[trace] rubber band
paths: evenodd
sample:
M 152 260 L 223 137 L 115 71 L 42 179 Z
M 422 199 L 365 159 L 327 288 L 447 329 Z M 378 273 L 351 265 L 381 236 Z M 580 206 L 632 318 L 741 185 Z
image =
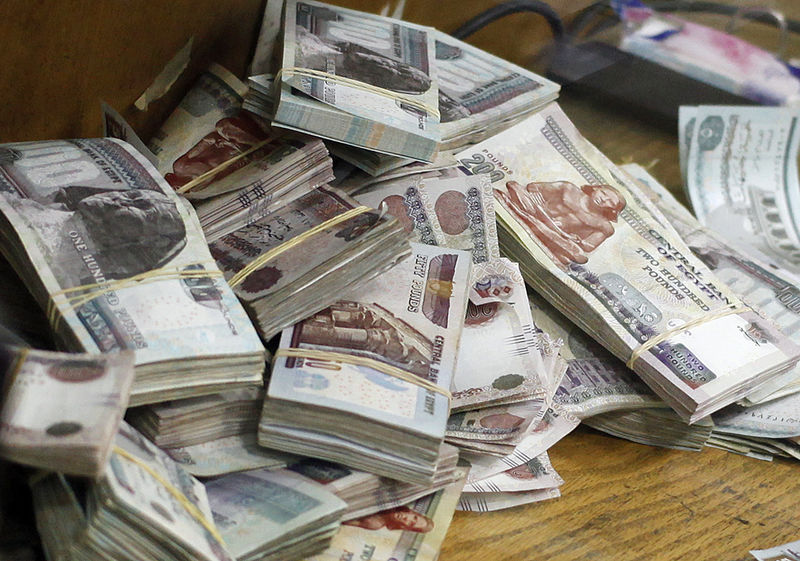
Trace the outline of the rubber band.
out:
M 287 67 L 279 70 L 274 79 L 274 84 L 280 84 L 282 76 L 286 75 L 291 76 L 299 76 L 326 80 L 383 96 L 414 107 L 423 111 L 437 119 L 441 119 L 438 107 L 433 107 L 417 99 L 408 97 L 391 90 L 349 78 L 313 69 L 298 67 Z
M 47 304 L 46 314 L 49 322 L 53 328 L 57 328 L 59 319 L 57 315 L 59 312 L 56 297 L 63 297 L 65 302 L 61 303 L 71 309 L 76 309 L 105 293 L 117 291 L 135 286 L 140 283 L 193 278 L 221 278 L 224 274 L 218 269 L 189 269 L 159 268 L 122 279 L 81 285 L 60 290 L 51 294 Z M 216 267 L 215 263 L 194 263 L 185 266 L 211 266 Z
M 238 161 L 258 150 L 267 144 L 275 140 L 275 138 L 270 137 L 252 146 L 248 149 L 206 172 L 196 177 L 176 190 L 177 193 L 184 194 L 205 181 L 210 177 L 214 176 Z
M 360 206 L 335 216 L 319 224 L 262 254 L 245 266 L 228 280 L 228 284 L 233 288 L 242 283 L 249 275 L 280 254 L 293 248 L 313 236 L 322 231 L 366 212 L 375 210 L 366 206 Z
M 646 352 L 656 345 L 661 343 L 666 340 L 693 328 L 710 322 L 748 309 L 747 306 L 741 303 L 733 303 L 683 324 L 672 329 L 652 337 L 643 343 L 633 351 L 630 358 L 626 364 L 628 368 L 632 369 L 635 362 Z
M 157 481 L 183 506 L 190 516 L 202 525 L 219 543 L 224 546 L 224 541 L 214 524 L 209 521 L 198 507 L 193 503 L 178 489 L 145 462 L 133 454 L 116 445 L 113 447 L 113 452 L 132 462 L 145 471 Z
M 276 360 L 280 357 L 325 360 L 337 361 L 353 365 L 367 367 L 393 377 L 442 395 L 449 399 L 453 398 L 449 391 L 428 380 L 392 365 L 367 357 L 331 351 L 291 347 L 278 349 L 274 356 Z

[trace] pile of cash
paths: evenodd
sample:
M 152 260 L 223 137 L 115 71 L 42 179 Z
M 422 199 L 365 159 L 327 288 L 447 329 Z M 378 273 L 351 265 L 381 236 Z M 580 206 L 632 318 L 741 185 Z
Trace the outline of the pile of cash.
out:
M 214 561 L 436 560 L 454 511 L 492 511 L 560 497 L 563 482 L 548 452 L 580 424 L 638 443 L 695 451 L 711 446 L 761 459 L 800 458 L 800 225 L 791 221 L 797 140 L 778 126 L 792 114 L 789 109 L 685 108 L 681 111 L 682 169 L 698 220 L 639 165 L 616 166 L 584 139 L 555 102 L 559 86 L 434 29 L 308 0 L 268 1 L 248 84 L 216 64 L 202 74 L 148 144 L 109 105 L 103 107 L 108 138 L 0 145 L 0 315 L 0 558 L 33 540 L 33 514 L 47 561 L 176 559 Z M 9 493 L 26 476 L 34 506 L 18 517 Z M 774 190 L 755 189 L 766 168 L 748 163 L 771 154 L 770 174 L 782 169 Z

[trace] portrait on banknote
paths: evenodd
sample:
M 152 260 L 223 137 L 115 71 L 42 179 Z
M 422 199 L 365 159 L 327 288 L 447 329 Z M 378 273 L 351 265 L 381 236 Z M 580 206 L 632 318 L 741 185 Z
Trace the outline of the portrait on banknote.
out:
M 498 195 L 512 213 L 552 254 L 561 265 L 572 263 L 585 264 L 588 260 L 588 255 L 615 232 L 613 225 L 626 204 L 625 199 L 614 187 L 606 184 L 577 186 L 570 181 L 532 182 L 523 187 L 514 180 L 506 183 L 508 193 L 497 191 Z
M 434 526 L 433 520 L 407 506 L 401 506 L 352 520 L 342 522 L 342 524 L 361 528 L 369 530 L 382 530 L 380 529 L 407 531 L 422 533 L 430 532 Z

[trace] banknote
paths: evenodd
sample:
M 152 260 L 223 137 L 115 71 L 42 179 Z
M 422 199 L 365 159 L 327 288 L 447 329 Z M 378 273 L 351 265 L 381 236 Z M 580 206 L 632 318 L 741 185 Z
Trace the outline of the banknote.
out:
M 454 157 L 455 151 L 451 150 L 440 150 L 432 162 L 411 161 L 397 168 L 375 176 L 359 169 L 355 169 L 336 185 L 347 193 L 356 194 L 377 184 L 407 176 L 437 172 L 444 174 L 458 165 Z
M 795 364 L 798 348 L 746 306 L 703 265 L 671 230 L 662 228 L 652 217 L 661 214 L 638 190 L 637 186 L 584 138 L 554 103 L 509 129 L 456 155 L 469 173 L 489 173 L 498 203 L 496 210 L 501 228 L 501 245 L 520 262 L 527 281 L 582 328 L 596 337 L 616 356 L 628 362 L 660 397 L 689 419 L 697 420 L 732 402 Z
M 544 402 L 548 377 L 531 314 L 524 282 L 516 264 L 505 259 L 508 280 L 501 300 L 478 305 L 469 302 L 457 360 L 458 367 L 451 387 L 453 394 L 452 408 L 456 411 L 512 400 L 535 399 Z
M 298 460 L 297 456 L 258 446 L 256 432 L 234 435 L 189 446 L 170 448 L 163 449 L 165 453 L 192 475 L 205 478 L 218 476 L 230 473 L 260 469 L 277 469 L 282 468 Z
M 287 0 L 285 11 L 282 82 L 319 101 L 351 115 L 438 140 L 438 87 L 435 75 L 435 58 L 433 30 L 410 23 L 307 0 Z M 392 93 L 392 97 L 358 86 L 359 83 L 377 86 Z M 281 108 L 279 104 L 275 120 L 281 122 Z M 316 71 L 319 75 L 303 73 L 302 69 Z M 301 72 L 287 71 L 297 67 Z
M 131 125 L 112 107 L 105 102 L 101 102 L 101 106 L 103 125 L 103 136 L 116 138 L 124 141 L 130 144 L 149 160 L 154 165 L 158 166 L 158 159 L 140 138 Z
M 482 263 L 500 258 L 497 236 L 492 187 L 486 176 L 480 175 L 475 176 L 445 177 L 441 174 L 427 174 L 422 176 L 418 186 L 423 204 L 430 219 L 434 237 L 440 246 L 468 251 L 472 254 L 473 263 Z
M 800 270 L 800 223 L 793 217 L 797 214 L 800 185 L 798 181 L 797 156 L 800 139 L 795 128 L 800 116 L 795 109 L 771 107 L 700 106 L 693 109 L 694 129 L 693 137 L 686 155 L 686 189 L 697 219 L 736 246 L 752 247 L 778 261 L 785 268 L 796 274 Z
M 157 169 L 163 175 L 175 174 L 174 183 L 180 176 L 180 169 L 176 171 L 173 165 L 192 150 L 202 147 L 209 151 L 215 147 L 224 158 L 226 150 L 236 149 L 237 131 L 234 119 L 241 109 L 242 99 L 247 90 L 246 85 L 220 65 L 212 64 L 207 72 L 202 74 L 195 85 L 183 99 L 178 107 L 150 140 L 149 147 L 158 160 Z M 211 136 L 200 145 L 210 131 L 215 131 L 217 136 Z
M 731 405 L 719 411 L 712 416 L 715 426 L 715 431 L 732 434 L 770 438 L 787 438 L 800 436 L 800 394 L 796 393 L 791 395 L 766 402 L 766 403 L 745 407 L 738 405 Z
M 387 455 L 417 461 L 422 469 L 432 472 L 444 434 L 449 408 L 448 391 L 455 371 L 457 350 L 466 310 L 470 255 L 464 252 L 413 243 L 411 256 L 372 281 L 366 289 L 348 294 L 350 300 L 343 300 L 284 331 L 280 341 L 259 428 L 259 443 L 342 463 L 390 477 L 402 479 L 387 466 L 364 465 L 370 458 L 323 453 L 318 449 L 312 450 L 285 448 L 286 442 L 279 444 L 271 437 L 293 426 L 321 436 L 326 434 L 351 439 L 357 434 L 372 449 L 372 456 L 379 459 Z M 288 348 L 293 355 L 282 358 Z
M 509 508 L 560 497 L 561 495 L 559 488 L 551 488 L 528 491 L 508 492 L 463 493 L 460 498 L 456 509 L 460 511 L 479 512 L 489 512 Z
M 264 11 L 253 57 L 248 71 L 249 75 L 258 75 L 268 73 L 274 74 L 278 69 L 279 65 L 278 61 L 281 41 L 284 0 L 267 0 L 264 6 Z
M 470 465 L 470 470 L 467 480 L 468 485 L 532 461 L 536 457 L 545 452 L 553 445 L 577 427 L 580 422 L 574 415 L 561 409 L 558 405 L 553 405 L 546 413 L 542 420 L 511 452 L 501 456 L 493 455 L 482 455 L 474 451 L 462 452 L 461 459 Z
M 553 467 L 547 453 L 543 453 L 525 463 L 481 480 L 465 484 L 464 493 L 494 493 L 528 491 L 556 488 L 563 484 L 563 480 Z
M 555 99 L 560 89 L 559 85 L 518 66 L 441 32 L 435 34 L 436 69 L 439 85 L 439 109 L 441 116 L 442 149 L 456 148 L 482 140 L 510 125 L 513 121 Z
M 211 386 L 225 382 L 258 383 L 263 370 L 264 348 L 242 307 L 214 264 L 196 218 L 147 160 L 126 143 L 113 139 L 88 139 L 7 144 L 0 147 L 0 227 L 5 238 L 16 241 L 3 244 L 3 252 L 32 291 L 42 309 L 46 310 L 63 347 L 97 354 L 132 348 L 135 352 L 137 372 L 130 401 L 132 405 L 208 392 Z
M 438 245 L 437 240 L 434 234 L 433 218 L 423 202 L 419 185 L 422 177 L 416 175 L 409 175 L 389 180 L 372 186 L 368 189 L 354 194 L 353 197 L 360 203 L 373 208 L 381 208 L 396 218 L 411 237 L 411 241 L 431 245 Z
M 756 550 L 751 550 L 749 553 L 754 556 L 757 561 L 796 561 L 800 560 L 800 541 L 794 541 L 789 543 L 784 544 L 766 549 Z
M 519 403 L 505 404 L 452 413 L 448 419 L 446 436 L 450 438 L 471 439 L 489 441 L 506 441 L 518 435 L 526 433 L 531 424 L 537 424 L 547 411 L 544 399 L 531 399 Z
M 394 559 L 409 561 L 435 561 L 438 557 L 441 546 L 452 519 L 464 482 L 463 475 L 459 480 L 442 490 L 418 499 L 410 504 L 386 510 L 364 517 L 344 522 L 332 542 L 331 547 L 322 554 L 311 557 L 308 561 L 339 561 L 343 559 L 359 559 L 365 561 L 380 561 Z
M 0 457 L 29 465 L 75 475 L 96 476 L 102 472 L 111 453 L 112 443 L 127 405 L 134 376 L 132 351 L 102 355 L 59 353 L 17 348 L 0 345 L 0 378 L 3 391 L 0 412 Z
M 348 506 L 342 520 L 349 520 L 404 505 L 437 491 L 454 482 L 463 473 L 455 467 L 458 453 L 454 447 L 445 445 L 446 453 L 452 456 L 452 470 L 441 472 L 432 485 L 420 485 L 403 482 L 350 468 L 343 465 L 313 458 L 300 459 L 286 468 L 290 470 L 312 479 L 346 502 Z
M 291 540 L 311 537 L 320 529 L 338 521 L 346 508 L 346 503 L 310 479 L 286 470 L 271 471 L 262 469 L 226 475 L 206 483 L 206 490 L 215 522 L 230 552 L 238 561 L 289 558 L 286 551 L 279 551 Z M 317 551 L 322 551 L 327 545 L 323 542 L 318 544 Z

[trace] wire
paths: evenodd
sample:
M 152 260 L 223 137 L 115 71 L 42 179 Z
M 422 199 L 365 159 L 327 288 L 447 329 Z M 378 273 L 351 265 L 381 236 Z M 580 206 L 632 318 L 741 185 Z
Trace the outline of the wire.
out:
M 547 3 L 537 0 L 511 0 L 492 7 L 480 13 L 463 24 L 451 34 L 458 39 L 464 39 L 488 25 L 501 18 L 515 13 L 526 12 L 536 13 L 544 17 L 551 29 L 555 40 L 560 41 L 565 35 L 564 25 L 558 14 Z

